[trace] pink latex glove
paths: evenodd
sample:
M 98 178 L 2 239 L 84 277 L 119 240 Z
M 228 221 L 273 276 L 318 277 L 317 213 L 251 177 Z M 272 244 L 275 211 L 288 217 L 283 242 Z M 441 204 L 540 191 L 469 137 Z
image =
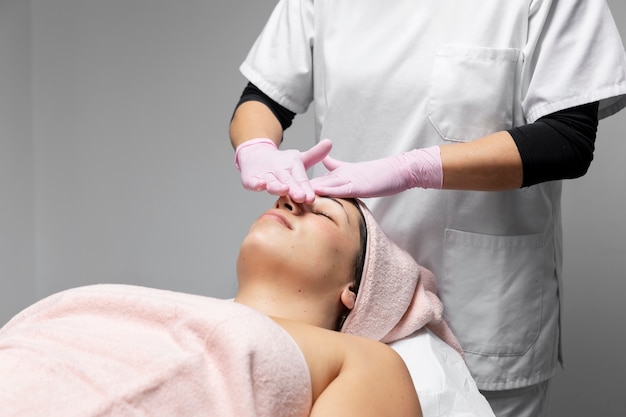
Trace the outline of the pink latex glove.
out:
M 351 163 L 339 161 L 327 156 L 322 162 L 331 172 L 311 180 L 311 184 L 316 193 L 320 195 L 335 197 L 375 197 L 392 195 L 414 187 L 441 189 L 443 184 L 443 171 L 439 147 L 435 146 L 415 150 L 390 157 L 365 162 Z
M 328 155 L 332 147 L 332 142 L 326 138 L 305 152 L 301 152 L 297 150 L 279 150 L 272 140 L 265 138 L 257 138 L 245 142 L 236 147 L 235 160 L 235 165 L 240 172 L 242 183 L 245 189 L 257 191 L 265 190 L 274 195 L 288 195 L 296 202 L 312 203 L 316 197 L 312 188 L 306 171 L 312 166 L 321 161 Z

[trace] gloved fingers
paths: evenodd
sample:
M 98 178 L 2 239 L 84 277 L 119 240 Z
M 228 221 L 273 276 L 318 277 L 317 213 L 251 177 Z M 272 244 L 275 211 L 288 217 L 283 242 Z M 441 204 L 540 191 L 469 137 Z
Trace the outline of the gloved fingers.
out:
M 293 183 L 289 188 L 288 194 L 293 201 L 297 203 L 302 203 L 311 204 L 315 199 L 315 193 L 309 184 L 308 180 L 301 183 Z
M 289 189 L 289 186 L 276 177 L 276 173 L 268 173 L 263 176 L 263 179 L 259 179 L 259 183 L 263 186 L 257 191 L 264 190 L 273 195 L 280 196 L 287 194 Z
M 288 185 L 284 184 L 275 178 L 270 172 L 262 176 L 242 176 L 241 180 L 244 188 L 251 191 L 260 191 L 267 190 L 270 194 L 279 196 L 287 194 L 289 187 Z
M 328 139 L 324 139 L 312 147 L 308 151 L 301 152 L 301 156 L 302 160 L 305 170 L 307 170 L 311 167 L 324 159 L 330 152 L 332 148 L 332 141 Z
M 303 166 L 296 165 L 290 170 L 281 170 L 274 173 L 276 176 L 277 181 L 284 185 L 288 189 L 283 194 L 288 193 L 290 197 L 294 202 L 301 203 L 305 202 L 308 203 L 312 203 L 315 198 L 315 193 L 309 182 L 309 181 L 306 171 Z
M 315 193 L 308 179 L 305 180 L 291 183 L 289 187 L 289 195 L 294 202 L 301 203 L 311 204 L 315 199 Z
M 350 183 L 345 183 L 340 185 L 334 186 L 317 186 L 314 188 L 317 195 L 328 197 L 345 198 L 357 198 L 361 196 L 357 189 Z
M 322 161 L 323 165 L 330 171 L 332 171 L 342 166 L 346 165 L 350 164 L 349 163 L 338 160 L 328 155 Z
M 288 187 L 284 184 L 283 184 L 278 181 L 270 181 L 265 188 L 268 193 L 272 195 L 279 196 L 287 195 L 289 192 L 289 187 Z
M 252 191 L 260 191 L 265 190 L 266 186 L 265 182 L 256 177 L 244 177 L 242 174 L 241 179 L 241 181 L 244 188 L 244 189 Z
M 310 183 L 316 194 L 331 197 L 358 197 L 356 188 L 352 182 L 340 176 L 331 173 L 319 177 L 313 178 Z
M 331 172 L 321 176 L 311 179 L 310 183 L 315 191 L 320 187 L 335 187 L 344 185 L 350 182 L 342 176 Z

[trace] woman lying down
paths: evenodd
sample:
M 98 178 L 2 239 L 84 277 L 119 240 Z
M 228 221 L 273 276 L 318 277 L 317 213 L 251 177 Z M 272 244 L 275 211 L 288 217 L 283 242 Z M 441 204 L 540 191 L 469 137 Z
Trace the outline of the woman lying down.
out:
M 50 296 L 19 313 L 0 330 L 0 408 L 3 417 L 54 415 L 63 416 L 204 416 L 227 417 L 266 416 L 271 417 L 294 416 L 422 416 L 420 401 L 402 358 L 384 342 L 396 341 L 425 326 L 457 350 L 458 344 L 442 317 L 441 305 L 435 293 L 432 276 L 386 238 L 366 208 L 359 201 L 318 197 L 312 205 L 297 204 L 284 197 L 254 222 L 242 244 L 237 263 L 238 291 L 234 301 L 127 285 L 94 285 L 77 288 Z

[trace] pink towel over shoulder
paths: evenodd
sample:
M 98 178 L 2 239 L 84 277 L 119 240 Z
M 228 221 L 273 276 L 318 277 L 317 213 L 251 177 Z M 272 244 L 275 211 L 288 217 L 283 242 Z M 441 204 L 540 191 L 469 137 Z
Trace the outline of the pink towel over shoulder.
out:
M 367 228 L 367 247 L 364 270 L 355 306 L 345 320 L 341 331 L 388 343 L 404 338 L 425 326 L 456 350 L 463 355 L 460 345 L 443 316 L 443 306 L 437 294 L 435 278 L 429 270 L 417 264 L 412 256 L 392 242 L 380 227 L 369 210 L 362 202 L 360 206 L 364 216 Z
M 20 313 L 0 330 L 0 416 L 5 417 L 36 417 L 49 416 L 78 417 L 139 417 L 207 416 L 218 417 L 280 417 L 309 415 L 312 395 L 308 367 L 300 350 L 291 337 L 268 317 L 248 307 L 230 301 L 140 287 L 117 285 L 97 285 L 73 289 L 50 296 Z

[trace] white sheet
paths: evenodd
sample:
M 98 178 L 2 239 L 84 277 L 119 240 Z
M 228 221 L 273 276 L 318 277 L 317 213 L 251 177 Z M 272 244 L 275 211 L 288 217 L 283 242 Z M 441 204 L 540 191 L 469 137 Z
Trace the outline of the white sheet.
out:
M 412 335 L 390 344 L 403 358 L 409 370 L 418 393 L 424 417 L 495 417 L 488 403 L 479 391 L 461 355 L 427 329 L 421 329 Z

